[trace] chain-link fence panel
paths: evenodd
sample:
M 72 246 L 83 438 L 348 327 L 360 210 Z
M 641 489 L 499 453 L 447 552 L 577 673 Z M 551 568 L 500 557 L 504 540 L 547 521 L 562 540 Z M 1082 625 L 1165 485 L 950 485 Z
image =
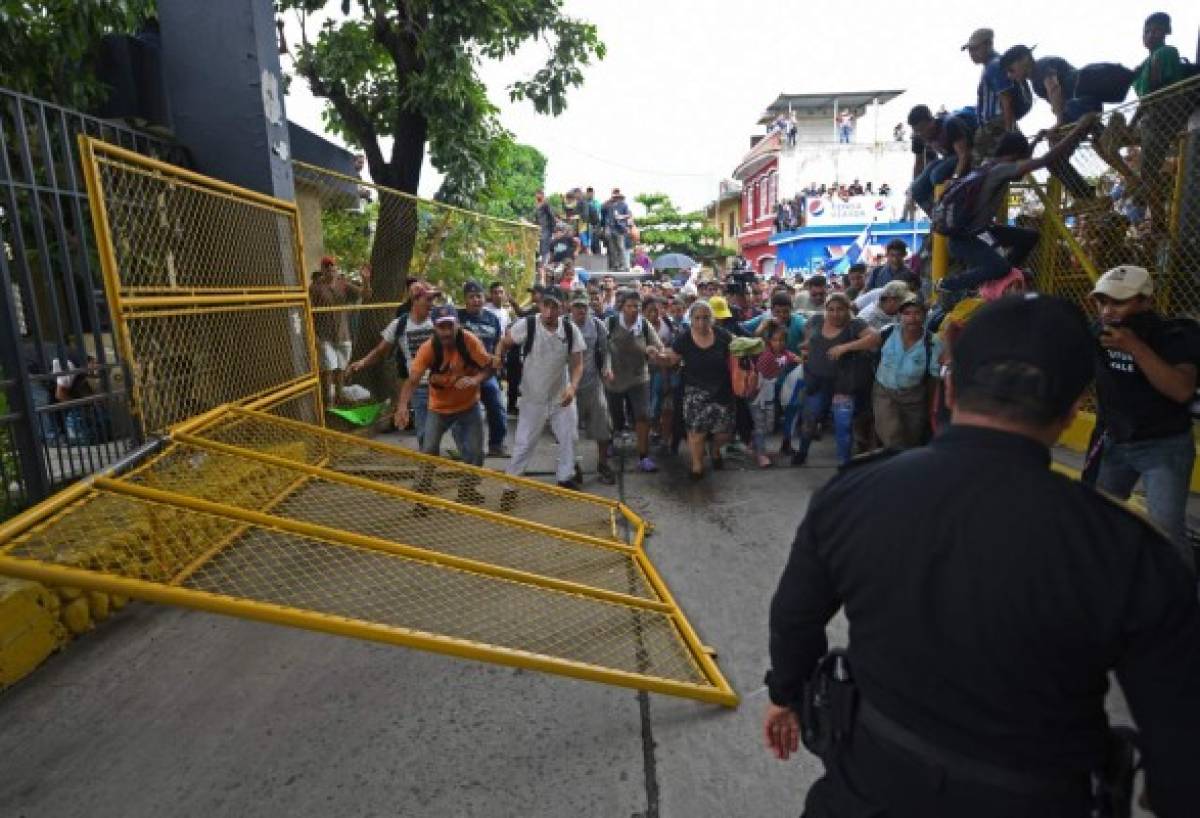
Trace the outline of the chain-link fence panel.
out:
M 1037 288 L 1086 304 L 1094 281 L 1106 270 L 1124 263 L 1145 267 L 1154 274 L 1156 307 L 1167 314 L 1200 316 L 1200 127 L 1189 128 L 1189 120 L 1200 107 L 1200 75 L 1107 111 L 1091 135 L 1067 158 L 1039 175 L 1032 196 L 1024 198 L 1023 218 L 1038 225 L 1043 237 L 1030 263 L 1036 274 Z
M 0 573 L 105 593 L 123 595 L 708 701 L 732 706 L 738 701 L 639 546 L 592 538 L 410 491 L 391 483 L 360 478 L 328 468 L 336 452 L 320 430 L 251 411 L 219 412 L 196 436 L 175 430 L 162 450 L 151 451 L 119 477 L 100 477 L 0 527 Z M 396 473 L 410 464 L 396 452 L 391 470 L 381 449 L 372 462 L 382 473 Z M 245 430 L 262 417 L 286 432 L 269 438 Z M 238 431 L 255 445 L 240 447 L 216 441 Z
M 296 205 L 239 188 L 87 138 L 80 141 L 106 291 L 122 356 L 132 371 L 134 411 L 146 433 L 155 433 L 224 404 L 249 400 L 316 377 L 317 357 L 302 265 Z

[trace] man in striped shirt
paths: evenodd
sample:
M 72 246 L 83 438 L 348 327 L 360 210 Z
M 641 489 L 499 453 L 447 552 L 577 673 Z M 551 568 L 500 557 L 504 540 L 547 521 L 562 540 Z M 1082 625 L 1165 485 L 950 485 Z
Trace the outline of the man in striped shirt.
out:
M 982 66 L 977 92 L 976 110 L 979 123 L 975 133 L 973 147 L 973 166 L 977 166 L 991 157 L 1002 136 L 1006 133 L 1016 130 L 1017 123 L 1032 107 L 1032 97 L 1027 81 L 1013 82 L 1000 65 L 1000 56 L 994 46 L 994 34 L 991 29 L 981 28 L 972 33 L 962 50 L 967 51 L 973 63 Z

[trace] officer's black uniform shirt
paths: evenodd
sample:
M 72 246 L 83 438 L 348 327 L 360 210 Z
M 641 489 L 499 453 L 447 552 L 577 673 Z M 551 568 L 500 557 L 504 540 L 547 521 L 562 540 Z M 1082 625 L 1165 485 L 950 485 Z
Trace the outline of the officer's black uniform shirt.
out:
M 851 665 L 863 696 L 888 717 L 948 751 L 1017 770 L 1075 773 L 1096 769 L 1103 748 L 1107 671 L 1115 669 L 1144 741 L 1153 801 L 1160 815 L 1200 815 L 1200 613 L 1193 579 L 1166 539 L 1135 515 L 1051 469 L 1048 449 L 1030 438 L 976 427 L 952 426 L 928 447 L 845 469 L 813 498 L 771 605 L 769 693 L 776 704 L 796 705 L 804 682 L 826 649 L 825 625 L 842 605 L 849 621 Z

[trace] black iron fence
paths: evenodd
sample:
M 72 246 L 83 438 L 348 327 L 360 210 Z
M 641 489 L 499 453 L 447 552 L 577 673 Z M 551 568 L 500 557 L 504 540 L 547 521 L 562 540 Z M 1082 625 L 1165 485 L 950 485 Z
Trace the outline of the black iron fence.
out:
M 92 117 L 0 88 L 0 481 L 0 519 L 49 495 L 58 487 L 116 461 L 141 441 L 128 411 L 127 374 L 116 352 L 93 236 L 89 206 L 78 155 L 77 137 L 81 132 L 150 156 L 177 161 L 182 157 L 172 143 L 121 124 Z

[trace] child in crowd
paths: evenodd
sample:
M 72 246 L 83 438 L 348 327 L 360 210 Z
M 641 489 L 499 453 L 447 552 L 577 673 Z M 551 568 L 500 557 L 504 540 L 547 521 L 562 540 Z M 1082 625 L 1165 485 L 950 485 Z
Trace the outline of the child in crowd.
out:
M 759 388 L 757 394 L 749 400 L 753 426 L 753 447 L 757 463 L 760 468 L 767 468 L 773 464 L 767 452 L 765 437 L 775 427 L 776 382 L 785 367 L 800 363 L 799 357 L 787 348 L 788 327 L 771 318 L 762 322 L 755 334 L 764 339 L 766 346 L 754 363 L 759 377 Z

